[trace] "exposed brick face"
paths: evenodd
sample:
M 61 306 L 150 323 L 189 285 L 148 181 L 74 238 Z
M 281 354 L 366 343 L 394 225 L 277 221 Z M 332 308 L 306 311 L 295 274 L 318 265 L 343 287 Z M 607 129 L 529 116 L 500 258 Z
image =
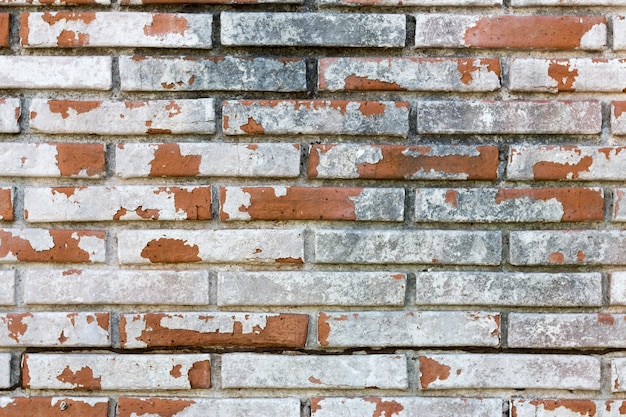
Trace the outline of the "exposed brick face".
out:
M 0 0 L 0 417 L 617 417 L 626 415 L 626 60 L 626 7 L 621 0 Z

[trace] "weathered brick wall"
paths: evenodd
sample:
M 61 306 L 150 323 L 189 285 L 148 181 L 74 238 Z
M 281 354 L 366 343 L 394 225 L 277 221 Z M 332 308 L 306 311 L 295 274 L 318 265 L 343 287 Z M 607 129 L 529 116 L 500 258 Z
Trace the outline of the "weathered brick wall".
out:
M 120 0 L 0 0 L 0 354 L 0 417 L 416 417 L 615 417 L 626 413 L 626 189 L 626 59 L 626 1 L 615 0 Z

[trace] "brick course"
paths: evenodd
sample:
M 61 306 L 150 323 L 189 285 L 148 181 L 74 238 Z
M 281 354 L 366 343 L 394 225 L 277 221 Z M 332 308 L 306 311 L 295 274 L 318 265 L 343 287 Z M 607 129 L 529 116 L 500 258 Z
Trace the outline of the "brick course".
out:
M 0 379 L 0 416 L 15 417 L 345 417 L 615 417 L 626 414 L 626 319 L 626 145 L 626 59 L 626 20 L 623 1 L 609 0 L 0 0 Z

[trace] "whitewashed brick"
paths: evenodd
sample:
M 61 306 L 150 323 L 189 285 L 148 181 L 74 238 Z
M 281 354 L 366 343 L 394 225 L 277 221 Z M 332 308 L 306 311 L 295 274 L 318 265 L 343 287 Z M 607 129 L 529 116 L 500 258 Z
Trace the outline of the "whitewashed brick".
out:
M 353 263 L 376 264 L 397 263 L 401 264 L 422 263 L 499 265 L 501 258 L 501 232 L 479 231 L 422 230 L 408 231 L 369 230 L 365 231 L 343 230 L 316 230 L 315 235 L 315 257 L 317 263 Z
M 499 101 L 455 100 L 434 100 L 432 101 L 419 101 L 417 109 L 418 133 L 461 134 L 467 133 L 488 134 L 600 134 L 602 121 L 600 101 L 525 101 L 521 100 Z
M 420 385 L 422 389 L 456 389 L 469 388 L 486 389 L 490 388 L 499 389 L 505 388 L 528 389 L 599 390 L 601 385 L 601 362 L 599 358 L 589 356 L 569 355 L 494 354 L 493 354 L 436 354 L 420 356 Z
M 87 57 L 75 56 L 0 56 L 0 88 L 33 89 L 43 88 L 62 89 L 110 90 L 112 86 L 112 58 L 107 56 L 91 56 Z
M 100 178 L 105 172 L 105 148 L 103 144 L 58 143 L 6 143 L 0 143 L 0 176 L 13 177 L 63 177 L 86 178 Z
M 320 312 L 318 319 L 318 339 L 321 346 L 330 347 L 386 347 L 395 346 L 400 347 L 421 346 L 425 347 L 444 346 L 482 346 L 497 347 L 500 343 L 500 314 L 483 312 L 448 312 L 411 311 L 407 312 Z
M 626 115 L 623 114 L 626 110 L 626 101 L 612 101 L 611 104 L 611 130 L 614 135 L 626 135 Z
M 515 91 L 552 92 L 594 91 L 601 92 L 622 92 L 626 87 L 626 60 L 620 59 L 592 59 L 588 58 L 554 59 L 517 58 L 512 60 L 510 71 L 510 88 Z
M 20 131 L 19 121 L 21 112 L 21 108 L 20 99 L 16 98 L 0 98 L 0 133 L 19 133 Z
M 209 134 L 215 131 L 214 99 L 194 99 L 135 101 L 77 101 L 33 99 L 30 106 L 30 126 L 33 130 L 44 133 L 59 134 L 78 133 L 104 135 L 140 135 L 164 133 L 169 134 Z
M 378 397 L 356 398 L 339 397 L 321 398 L 317 397 L 311 400 L 312 417 L 340 417 L 344 416 L 357 417 L 387 416 L 408 417 L 418 416 L 441 417 L 502 417 L 502 399 L 486 398 L 479 399 L 475 398 L 425 397 Z
M 189 262 L 224 263 L 262 263 L 278 265 L 282 263 L 297 264 L 303 263 L 303 230 L 234 230 L 123 230 L 118 233 L 118 253 L 119 261 L 124 264 L 174 263 Z
M 57 222 L 132 220 L 206 220 L 211 218 L 211 187 L 172 187 L 126 186 L 113 187 L 97 186 L 90 187 L 36 188 L 25 188 L 24 193 L 25 220 L 29 222 Z
M 362 389 L 366 388 L 391 389 L 408 389 L 407 370 L 407 358 L 403 355 L 334 355 L 330 356 L 306 355 L 280 355 L 245 353 L 227 353 L 222 355 L 222 388 L 271 388 L 344 389 Z
M 613 30 L 613 50 L 626 50 L 626 16 L 616 16 L 612 18 Z
M 273 417 L 279 416 L 284 417 L 300 417 L 300 400 L 296 398 L 190 398 L 157 398 L 153 397 L 137 398 L 122 398 L 118 400 L 117 417 L 131 417 L 146 416 L 145 411 L 150 409 L 150 416 L 159 417 Z
M 587 146 L 537 146 L 525 145 L 512 147 L 509 152 L 509 158 L 507 168 L 507 178 L 513 180 L 577 180 L 582 181 L 605 180 L 626 180 L 626 147 L 619 147 L 609 146 L 605 147 Z
M 613 221 L 617 221 L 621 222 L 626 221 L 626 204 L 622 204 L 624 197 L 626 194 L 626 188 L 617 188 L 613 190 L 613 211 L 612 215 Z
M 21 46 L 28 48 L 85 47 L 138 47 L 179 48 L 211 48 L 212 14 L 148 13 L 123 11 L 125 12 L 42 12 L 21 13 L 20 18 L 20 28 Z
M 300 171 L 300 144 L 266 143 L 252 144 L 230 143 L 170 143 L 158 144 L 127 143 L 116 146 L 116 174 L 123 178 L 175 176 L 192 177 L 199 176 L 269 178 L 293 178 L 298 176 Z
M 306 64 L 304 59 L 284 58 L 239 58 L 230 56 L 201 58 L 197 57 L 162 57 L 126 56 L 120 58 L 119 65 L 122 91 L 191 91 L 214 90 L 239 91 L 278 91 L 282 92 L 299 91 L 306 91 Z
M 109 354 L 61 354 L 31 353 L 23 355 L 22 366 L 23 378 L 22 383 L 24 388 L 39 389 L 115 390 L 169 390 L 199 388 L 206 388 L 210 386 L 209 366 L 210 354 L 157 354 L 135 355 Z
M 9 388 L 11 385 L 11 354 L 9 353 L 0 353 L 0 388 Z
M 238 45 L 265 46 L 275 45 L 292 46 L 319 46 L 328 47 L 335 46 L 358 47 L 404 47 L 406 40 L 406 19 L 404 15 L 398 14 L 353 14 L 343 13 L 339 14 L 325 13 L 242 13 L 222 12 L 220 17 L 221 27 L 221 41 L 223 45 Z
M 29 304 L 42 304 L 46 305 L 63 304 L 131 304 L 150 305 L 205 305 L 209 303 L 208 275 L 207 271 L 189 271 L 121 270 L 31 270 L 24 271 L 23 281 L 24 303 Z
M 15 294 L 15 272 L 11 270 L 0 271 L 0 305 L 14 305 L 16 301 Z
M 416 305 L 473 305 L 490 306 L 494 305 L 513 306 L 577 307 L 602 305 L 602 277 L 600 273 L 557 273 L 553 274 L 543 273 L 483 272 L 416 272 Z
M 626 305 L 626 271 L 616 271 L 611 273 L 610 278 L 610 305 Z
M 226 135 L 256 135 L 319 134 L 374 135 L 407 136 L 409 127 L 409 107 L 407 102 L 374 101 L 320 100 L 241 100 L 237 101 L 225 101 L 223 107 L 223 130 Z
M 423 222 L 563 222 L 572 221 L 600 221 L 604 219 L 604 196 L 602 188 L 474 188 L 470 189 L 428 188 L 416 189 L 414 221 Z
M 510 262 L 514 265 L 618 265 L 626 263 L 626 233 L 615 230 L 588 230 L 584 231 L 572 230 L 536 231 L 512 231 L 510 235 Z
M 622 392 L 626 391 L 626 381 L 624 381 L 624 377 L 626 370 L 626 358 L 612 358 L 611 361 L 611 378 L 610 382 L 612 392 Z
M 626 316 L 621 314 L 546 314 L 510 313 L 508 325 L 508 346 L 514 348 L 556 348 L 560 349 L 579 348 L 626 348 Z
M 90 313 L 80 312 L 72 313 L 50 312 L 27 312 L 25 313 L 8 313 L 0 314 L 0 346 L 22 346 L 43 347 L 47 346 L 62 347 L 85 346 L 110 346 L 109 324 L 110 325 L 109 313 Z
M 461 59 L 439 58 L 325 58 L 319 60 L 319 90 L 339 91 L 346 90 L 372 90 L 445 91 L 493 91 L 500 88 L 500 61 L 496 59 Z
M 283 272 L 219 272 L 217 302 L 218 306 L 288 306 L 292 305 L 305 306 L 327 305 L 332 306 L 400 306 L 404 304 L 406 283 L 406 274 L 387 272 L 363 272 L 285 271 Z

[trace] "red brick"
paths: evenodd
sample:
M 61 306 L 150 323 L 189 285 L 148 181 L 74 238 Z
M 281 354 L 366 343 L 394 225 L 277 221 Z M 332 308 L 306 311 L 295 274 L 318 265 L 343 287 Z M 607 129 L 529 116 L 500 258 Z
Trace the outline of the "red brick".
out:
M 8 47 L 9 45 L 10 22 L 10 15 L 7 13 L 2 13 L 0 16 L 0 47 Z
M 483 48 L 565 50 L 576 49 L 602 49 L 606 43 L 606 18 L 602 16 L 548 16 L 532 15 L 526 16 L 430 14 L 417 15 L 416 47 L 454 47 Z
M 284 187 L 221 187 L 220 192 L 220 220 L 360 220 L 399 221 L 403 219 L 404 195 L 404 189 L 398 189 L 329 187 Z
M 108 417 L 108 404 L 109 400 L 106 398 L 90 398 L 86 397 L 80 398 L 48 397 L 17 397 L 15 398 L 8 398 L 6 402 L 4 400 L 0 409 L 0 417 L 83 417 L 87 416 L 92 417 Z
M 105 232 L 100 230 L 55 230 L 33 229 L 0 229 L 0 262 L 38 262 L 71 263 L 103 262 L 105 255 Z

